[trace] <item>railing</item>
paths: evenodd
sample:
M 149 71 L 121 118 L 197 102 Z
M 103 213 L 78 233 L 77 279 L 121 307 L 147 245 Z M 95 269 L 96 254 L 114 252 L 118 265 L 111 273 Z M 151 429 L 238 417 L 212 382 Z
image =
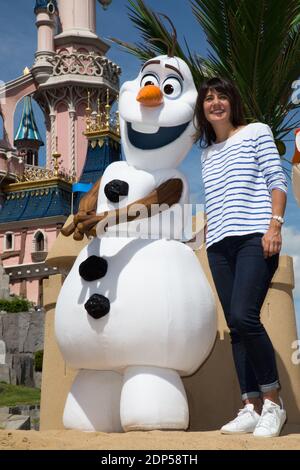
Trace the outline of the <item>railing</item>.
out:
M 59 178 L 71 183 L 73 181 L 73 177 L 64 169 L 59 169 L 58 171 L 51 169 L 29 165 L 25 165 L 24 172 L 22 176 L 21 181 L 35 181 L 46 180 L 54 178 Z
M 92 52 L 90 53 L 64 53 L 58 54 L 53 57 L 48 59 L 53 66 L 53 75 L 58 76 L 72 74 L 100 77 L 106 79 L 114 84 L 118 84 L 121 71 L 121 68 L 105 57 L 96 54 Z

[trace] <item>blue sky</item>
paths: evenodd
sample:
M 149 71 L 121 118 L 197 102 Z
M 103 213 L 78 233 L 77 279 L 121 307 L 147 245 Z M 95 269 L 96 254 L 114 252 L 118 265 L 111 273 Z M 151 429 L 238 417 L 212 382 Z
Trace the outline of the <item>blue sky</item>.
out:
M 15 0 L 13 1 L 1 1 L 0 57 L 0 80 L 5 81 L 11 80 L 22 74 L 24 67 L 32 65 L 36 46 L 36 34 L 34 8 L 35 0 Z M 175 24 L 180 42 L 185 37 L 190 46 L 191 50 L 198 52 L 203 56 L 207 55 L 208 47 L 205 36 L 192 14 L 188 0 L 175 1 L 171 0 L 147 0 L 147 5 L 157 11 L 169 15 Z M 97 11 L 97 34 L 105 40 L 111 37 L 115 37 L 128 42 L 133 42 L 139 40 L 139 35 L 127 16 L 127 0 L 114 0 L 106 12 L 98 4 Z M 296 282 L 294 293 L 299 327 L 300 325 L 300 209 L 295 202 L 289 182 L 288 200 L 286 214 L 286 222 L 283 232 L 283 246 L 282 253 L 286 253 L 293 257 Z M 204 203 L 204 195 L 201 181 L 200 150 L 195 145 L 181 166 L 181 170 L 186 174 L 190 182 L 192 202 Z M 139 68 L 139 61 L 113 44 L 107 56 L 122 67 L 121 83 L 136 76 Z M 36 116 L 40 132 L 44 131 L 43 119 L 41 111 L 35 107 Z M 287 142 L 287 156 L 290 160 L 294 152 L 294 142 Z M 16 126 L 21 110 L 19 106 L 16 113 Z M 291 134 L 288 139 L 294 139 Z

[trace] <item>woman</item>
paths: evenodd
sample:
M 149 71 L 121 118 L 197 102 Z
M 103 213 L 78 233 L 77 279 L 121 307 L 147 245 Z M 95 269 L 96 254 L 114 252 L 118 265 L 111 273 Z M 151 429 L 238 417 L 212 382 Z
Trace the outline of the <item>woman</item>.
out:
M 195 139 L 207 145 L 202 154 L 202 173 L 205 191 L 207 222 L 206 242 L 209 265 L 230 332 L 234 361 L 244 404 L 237 417 L 221 428 L 222 433 L 242 433 L 253 432 L 254 436 L 265 437 L 278 436 L 286 419 L 286 413 L 278 393 L 280 387 L 273 346 L 260 320 L 260 310 L 267 293 L 272 278 L 277 268 L 281 246 L 281 229 L 286 203 L 287 184 L 271 129 L 263 123 L 253 123 L 245 125 L 241 99 L 234 85 L 228 79 L 212 78 L 203 83 L 200 88 L 196 104 L 195 117 L 197 131 Z

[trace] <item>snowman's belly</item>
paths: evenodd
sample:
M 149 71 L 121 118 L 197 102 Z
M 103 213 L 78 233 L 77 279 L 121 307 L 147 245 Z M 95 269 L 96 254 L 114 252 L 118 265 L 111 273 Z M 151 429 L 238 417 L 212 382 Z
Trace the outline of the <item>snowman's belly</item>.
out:
M 94 239 L 79 255 L 61 290 L 57 303 L 55 324 L 57 338 L 65 359 L 75 368 L 106 369 L 120 369 L 129 365 L 153 365 L 173 368 L 185 373 L 190 373 L 200 365 L 207 355 L 214 339 L 216 328 L 215 307 L 211 290 L 197 258 L 189 248 L 179 242 L 163 240 L 150 241 L 138 239 L 110 239 Z M 102 256 L 108 261 L 107 275 L 98 281 L 86 282 L 79 275 L 78 270 L 79 264 L 92 255 Z M 97 320 L 89 316 L 84 307 L 85 302 L 95 293 L 105 295 L 110 300 L 110 312 L 102 318 Z

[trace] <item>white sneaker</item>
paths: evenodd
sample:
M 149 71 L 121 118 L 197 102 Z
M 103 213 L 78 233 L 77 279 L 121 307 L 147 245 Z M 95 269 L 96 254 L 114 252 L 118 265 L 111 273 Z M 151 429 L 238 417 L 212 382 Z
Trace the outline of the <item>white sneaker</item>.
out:
M 286 420 L 286 412 L 283 408 L 283 404 L 281 398 L 280 400 L 281 406 L 275 403 L 268 399 L 265 399 L 260 419 L 253 433 L 254 437 L 275 437 L 279 436 L 282 428 Z
M 243 409 L 240 409 L 236 418 L 223 426 L 220 430 L 222 434 L 233 434 L 252 433 L 256 427 L 257 423 L 259 422 L 260 416 L 254 409 L 254 404 L 246 404 Z

